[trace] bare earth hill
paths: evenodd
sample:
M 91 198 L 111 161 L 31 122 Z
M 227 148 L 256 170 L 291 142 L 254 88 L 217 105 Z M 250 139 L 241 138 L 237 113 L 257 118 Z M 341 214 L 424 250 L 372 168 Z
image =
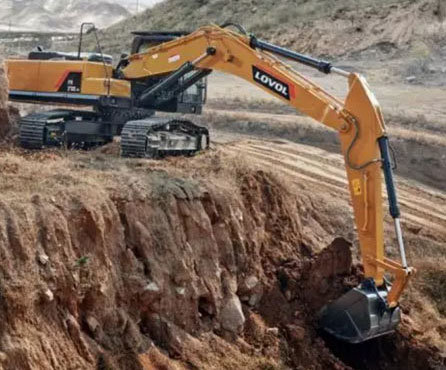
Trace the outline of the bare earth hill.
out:
M 402 49 L 408 49 L 417 42 L 426 42 L 428 47 L 439 47 L 438 43 L 444 44 L 443 25 L 446 15 L 445 3 L 440 0 L 417 0 L 413 1 L 395 0 L 378 0 L 373 2 L 362 0 L 327 1 L 287 0 L 278 2 L 271 0 L 246 0 L 234 1 L 212 0 L 194 0 L 186 2 L 179 0 L 166 0 L 150 9 L 123 21 L 105 30 L 106 44 L 109 51 L 121 52 L 129 43 L 129 32 L 137 30 L 171 29 L 178 30 L 193 30 L 202 25 L 211 23 L 220 24 L 230 21 L 242 24 L 250 32 L 302 52 L 309 52 L 320 55 L 335 56 L 358 53 L 375 46 L 385 54 L 392 54 Z

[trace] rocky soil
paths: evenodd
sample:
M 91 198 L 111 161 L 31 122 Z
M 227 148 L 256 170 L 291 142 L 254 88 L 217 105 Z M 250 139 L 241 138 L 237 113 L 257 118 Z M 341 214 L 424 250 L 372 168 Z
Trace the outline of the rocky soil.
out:
M 316 313 L 326 303 L 358 283 L 362 273 L 351 250 L 352 225 L 348 208 L 328 202 L 327 197 L 299 186 L 278 173 L 262 170 L 226 148 L 219 148 L 193 158 L 174 158 L 163 161 L 125 160 L 117 157 L 116 144 L 88 153 L 56 150 L 29 152 L 5 145 L 0 150 L 0 252 L 2 263 L 0 267 L 0 366 L 4 369 L 249 369 L 327 368 L 415 369 L 422 365 L 433 370 L 445 365 L 439 347 L 415 339 L 414 323 L 410 316 L 404 317 L 399 333 L 352 349 L 321 335 L 316 326 Z M 3 127 L 9 127 L 11 109 L 2 101 Z M 405 312 L 417 310 L 406 305 Z
M 267 172 L 250 168 L 237 157 L 217 151 L 189 159 L 174 159 L 163 162 L 111 159 L 110 154 L 49 151 L 36 153 L 9 150 L 1 155 L 0 206 L 0 289 L 1 293 L 0 362 L 4 369 L 224 369 L 346 368 L 360 365 L 354 358 L 319 336 L 315 326 L 315 314 L 322 305 L 356 284 L 361 270 L 353 265 L 349 242 L 342 237 L 342 218 L 336 220 L 337 234 L 320 214 L 323 202 L 302 192 L 292 192 L 293 186 Z M 406 318 L 399 334 L 370 344 L 379 355 L 359 359 L 371 369 L 404 367 L 416 369 L 419 364 L 434 369 L 443 361 L 433 348 L 411 341 L 410 322 Z
M 362 274 L 351 249 L 352 223 L 348 208 L 329 201 L 326 195 L 308 189 L 276 172 L 247 163 L 246 156 L 236 153 L 230 148 L 219 148 L 193 158 L 175 158 L 162 161 L 118 159 L 116 144 L 95 151 L 87 153 L 58 150 L 28 152 L 7 145 L 0 149 L 0 254 L 2 262 L 0 269 L 0 367 L 6 369 L 289 369 L 365 368 L 369 369 L 424 368 L 437 369 L 446 364 L 441 349 L 428 341 L 418 341 L 416 329 L 420 298 L 403 307 L 406 314 L 398 333 L 357 347 L 348 347 L 321 335 L 316 326 L 316 314 L 323 305 L 357 284 Z M 3 127 L 9 127 L 11 109 L 2 101 Z

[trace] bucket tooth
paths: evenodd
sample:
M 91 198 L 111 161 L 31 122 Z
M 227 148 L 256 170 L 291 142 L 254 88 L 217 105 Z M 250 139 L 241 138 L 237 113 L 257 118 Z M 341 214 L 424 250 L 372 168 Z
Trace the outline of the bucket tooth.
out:
M 319 325 L 326 331 L 337 338 L 352 343 L 360 343 L 373 338 L 387 334 L 392 333 L 400 322 L 401 314 L 399 307 L 389 308 L 387 304 L 387 298 L 388 290 L 387 286 L 377 288 L 373 280 L 366 280 L 359 286 L 351 290 L 335 301 L 323 307 L 319 314 Z

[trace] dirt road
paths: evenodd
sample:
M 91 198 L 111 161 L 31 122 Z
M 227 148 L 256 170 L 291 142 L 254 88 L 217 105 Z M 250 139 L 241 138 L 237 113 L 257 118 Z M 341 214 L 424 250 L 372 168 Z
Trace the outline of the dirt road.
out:
M 304 182 L 309 186 L 322 187 L 330 194 L 348 201 L 349 196 L 342 156 L 317 148 L 282 140 L 247 139 L 239 136 L 235 137 L 228 134 L 218 134 L 216 141 L 219 145 L 223 145 L 225 149 L 235 154 L 242 153 L 251 160 L 261 166 L 280 173 L 289 177 L 300 183 Z M 415 227 L 420 227 L 433 230 L 446 240 L 446 194 L 412 182 L 399 177 L 398 182 L 400 201 L 406 224 Z
M 363 63 L 352 63 L 345 68 L 352 69 L 365 75 L 371 88 L 384 110 L 403 114 L 422 115 L 433 121 L 445 123 L 446 109 L 444 102 L 446 98 L 446 90 L 442 88 L 413 85 L 399 81 L 395 81 L 388 71 L 385 73 L 381 70 L 372 69 L 368 71 Z M 276 98 L 253 85 L 239 78 L 218 72 L 214 72 L 209 78 L 209 99 L 224 100 L 238 98 L 244 99 L 278 101 Z M 325 75 L 304 66 L 286 62 L 306 77 L 317 83 L 331 94 L 341 98 L 345 97 L 348 88 L 347 81 L 344 77 L 333 75 Z

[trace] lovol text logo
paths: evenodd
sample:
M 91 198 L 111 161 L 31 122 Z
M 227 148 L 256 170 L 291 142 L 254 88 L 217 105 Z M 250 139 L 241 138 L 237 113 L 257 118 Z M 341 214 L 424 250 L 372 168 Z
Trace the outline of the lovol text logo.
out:
M 288 84 L 279 80 L 268 73 L 260 69 L 253 65 L 253 77 L 255 81 L 266 87 L 275 93 L 279 95 L 288 100 L 290 100 L 290 88 Z

